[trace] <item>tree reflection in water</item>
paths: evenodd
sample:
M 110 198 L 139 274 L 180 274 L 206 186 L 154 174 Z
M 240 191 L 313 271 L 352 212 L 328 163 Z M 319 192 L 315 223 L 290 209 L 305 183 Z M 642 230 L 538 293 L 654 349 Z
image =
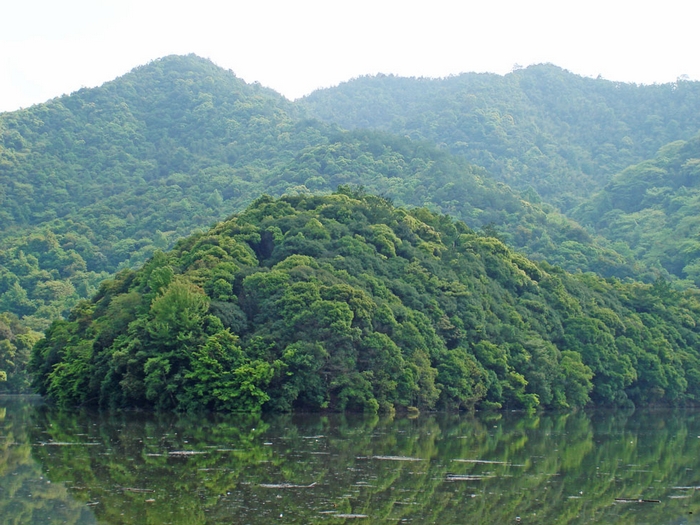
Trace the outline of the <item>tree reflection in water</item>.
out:
M 337 523 L 346 521 L 393 523 L 514 523 L 517 516 L 521 523 L 700 523 L 700 413 L 688 411 L 643 411 L 524 415 L 519 413 L 423 414 L 414 419 L 370 417 L 359 415 L 310 415 L 256 416 L 240 415 L 184 416 L 131 413 L 103 415 L 54 411 L 47 408 L 0 400 L 0 485 L 0 514 L 10 517 L 8 523 L 82 523 L 133 524 L 266 523 Z M 637 499 L 655 500 L 659 503 L 639 503 Z

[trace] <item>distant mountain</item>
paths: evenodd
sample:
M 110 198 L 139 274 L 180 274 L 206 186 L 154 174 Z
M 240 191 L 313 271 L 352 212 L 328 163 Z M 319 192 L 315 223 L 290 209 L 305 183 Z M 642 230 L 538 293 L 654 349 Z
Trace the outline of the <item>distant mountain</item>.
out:
M 361 77 L 332 88 L 316 91 L 299 102 L 311 115 L 347 128 L 371 128 L 429 141 L 486 169 L 499 180 L 521 190 L 533 189 L 545 200 L 567 210 L 607 184 L 612 176 L 627 166 L 650 157 L 663 145 L 674 140 L 689 139 L 700 130 L 700 82 L 681 81 L 671 84 L 645 86 L 581 77 L 552 65 L 537 65 L 505 75 L 467 73 L 442 79 L 406 78 L 384 75 Z
M 439 150 L 432 145 L 378 132 L 357 131 L 331 134 L 328 143 L 306 148 L 293 160 L 274 170 L 268 181 L 268 189 L 275 195 L 308 190 L 327 192 L 342 184 L 359 184 L 369 191 L 388 197 L 398 205 L 426 206 L 433 210 L 452 215 L 488 235 L 498 237 L 533 258 L 559 265 L 569 271 L 593 271 L 605 276 L 651 278 L 651 274 L 606 245 L 605 240 L 596 238 L 576 223 L 557 212 L 550 206 L 533 203 L 504 184 L 496 182 L 486 170 L 469 164 L 461 158 Z
M 131 212 L 154 211 L 166 193 L 168 204 L 195 197 L 187 190 L 196 180 L 226 179 L 215 187 L 201 189 L 201 194 L 219 191 L 228 200 L 232 197 L 246 203 L 245 188 L 253 166 L 265 170 L 281 160 L 292 158 L 295 152 L 319 140 L 319 134 L 313 126 L 305 126 L 292 117 L 294 107 L 274 91 L 246 83 L 208 61 L 193 56 L 167 57 L 136 69 L 123 77 L 94 89 L 86 89 L 22 111 L 3 114 L 0 120 L 0 179 L 3 189 L 0 211 L 4 233 L 13 227 L 39 224 L 93 207 L 98 209 L 115 196 L 132 193 L 140 197 Z M 202 217 L 194 222 L 203 225 L 220 215 L 218 211 L 208 217 Z M 230 172 L 215 174 L 210 172 L 225 166 Z M 114 209 L 110 212 L 125 216 L 124 209 Z M 172 226 L 166 222 L 161 229 Z

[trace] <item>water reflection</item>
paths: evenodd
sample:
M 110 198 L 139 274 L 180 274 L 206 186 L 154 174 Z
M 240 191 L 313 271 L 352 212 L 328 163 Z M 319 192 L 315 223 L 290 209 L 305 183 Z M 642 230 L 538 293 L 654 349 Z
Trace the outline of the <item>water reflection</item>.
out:
M 6 408 L 0 427 L 0 515 L 17 516 L 11 523 L 89 523 L 92 517 L 105 524 L 302 523 L 484 523 L 551 523 L 700 524 L 700 413 L 686 411 L 528 415 L 510 413 L 466 415 L 430 414 L 415 418 L 386 419 L 356 415 L 291 415 L 261 418 L 238 415 L 202 417 L 143 414 L 100 415 L 61 412 L 0 401 Z M 63 514 L 42 522 L 45 513 L 61 507 Z M 19 500 L 17 486 L 33 497 Z
M 42 467 L 32 456 L 31 420 L 38 402 L 37 398 L 24 397 L 0 396 L 0 522 L 7 525 L 58 523 L 88 525 L 98 523 L 93 514 L 82 502 L 71 497 L 70 492 L 64 484 L 56 483 L 42 471 Z

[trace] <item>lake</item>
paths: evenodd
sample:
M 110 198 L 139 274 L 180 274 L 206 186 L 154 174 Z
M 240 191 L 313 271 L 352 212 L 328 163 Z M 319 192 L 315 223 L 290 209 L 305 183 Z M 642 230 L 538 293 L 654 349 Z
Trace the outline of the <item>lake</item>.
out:
M 52 410 L 31 397 L 0 397 L 0 520 L 4 524 L 268 524 L 272 523 L 505 524 L 700 524 L 700 410 L 641 410 L 527 414 L 516 412 L 491 412 L 471 414 L 422 413 L 418 417 L 308 414 L 255 416 L 237 414 L 204 416 L 140 413 L 103 414 Z

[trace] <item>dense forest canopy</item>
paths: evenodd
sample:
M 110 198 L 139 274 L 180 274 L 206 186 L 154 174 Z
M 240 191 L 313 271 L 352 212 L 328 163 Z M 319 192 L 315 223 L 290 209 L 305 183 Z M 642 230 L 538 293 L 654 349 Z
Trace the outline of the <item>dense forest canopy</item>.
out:
M 86 89 L 25 110 L 0 115 L 0 218 L 3 226 L 0 232 L 0 310 L 7 310 L 27 319 L 29 325 L 38 330 L 47 327 L 46 321 L 66 313 L 77 300 L 94 294 L 100 281 L 123 266 L 134 266 L 195 229 L 207 227 L 250 202 L 264 186 L 259 179 L 275 165 L 291 159 L 296 152 L 321 140 L 317 127 L 291 118 L 292 106 L 280 96 L 257 85 L 249 85 L 207 61 L 194 57 L 171 57 L 144 66 L 97 89 Z
M 443 79 L 403 78 L 383 75 L 359 78 L 330 89 L 320 90 L 300 101 L 312 115 L 351 128 L 379 129 L 430 141 L 487 169 L 490 174 L 523 191 L 527 199 L 539 195 L 610 242 L 604 245 L 645 268 L 643 274 L 681 280 L 676 286 L 698 286 L 697 242 L 700 228 L 695 218 L 699 210 L 694 200 L 696 181 L 692 174 L 699 154 L 697 133 L 700 128 L 700 83 L 680 79 L 673 84 L 642 86 L 580 77 L 551 65 L 540 65 L 518 70 L 504 76 L 472 73 Z M 544 258 L 570 269 L 574 269 L 547 253 Z M 602 275 L 618 275 L 597 267 L 585 266 Z M 537 256 L 537 250 L 525 250 L 531 256 Z
M 79 303 L 66 321 L 55 321 L 34 349 L 31 364 L 40 393 L 63 405 L 191 410 L 205 409 L 237 411 L 314 409 L 378 411 L 415 406 L 423 408 L 521 407 L 580 407 L 592 401 L 603 404 L 696 402 L 700 393 L 700 300 L 694 295 L 675 292 L 667 285 L 626 284 L 588 274 L 570 275 L 551 265 L 533 263 L 496 239 L 479 235 L 463 223 L 422 208 L 394 208 L 386 199 L 345 187 L 330 196 L 304 195 L 257 199 L 247 210 L 203 232 L 179 241 L 172 252 L 158 252 L 140 271 L 125 270 L 103 284 L 92 301 Z
M 658 276 L 613 249 L 606 240 L 590 234 L 575 222 L 558 213 L 549 206 L 532 203 L 505 185 L 494 181 L 484 169 L 471 165 L 460 158 L 440 151 L 430 145 L 378 132 L 356 131 L 331 134 L 327 143 L 306 148 L 292 161 L 275 170 L 267 181 L 267 188 L 275 195 L 314 192 L 330 192 L 341 184 L 359 184 L 369 191 L 390 198 L 395 204 L 427 207 L 463 220 L 472 227 L 499 238 L 535 259 L 548 261 L 571 271 L 593 271 L 605 276 L 651 278 Z

